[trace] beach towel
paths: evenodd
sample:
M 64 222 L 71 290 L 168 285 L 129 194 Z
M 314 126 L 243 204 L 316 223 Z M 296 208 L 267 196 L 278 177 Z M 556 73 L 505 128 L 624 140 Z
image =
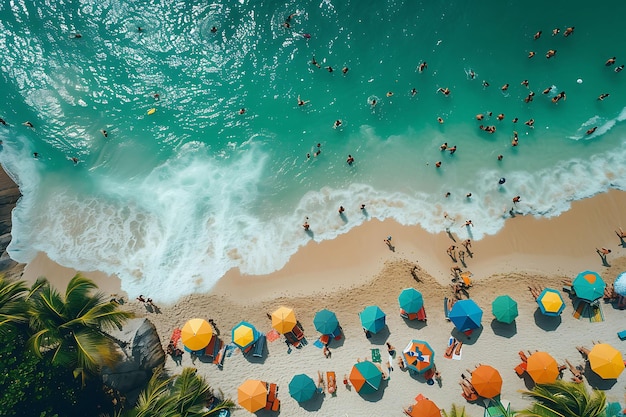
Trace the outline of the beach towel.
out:
M 236 347 L 235 345 L 231 343 L 226 346 L 226 356 L 231 357 L 234 351 L 235 351 Z
M 266 334 L 266 339 L 270 342 L 272 342 L 276 340 L 280 337 L 280 334 L 274 329 L 272 330 Z
M 456 351 L 457 349 L 455 348 L 453 352 L 452 359 L 455 360 L 461 360 L 462 358 L 462 352 L 463 348 L 461 347 L 458 351 L 458 355 Z
M 604 316 L 600 305 L 590 305 L 588 311 L 589 309 L 589 318 L 590 322 L 603 322 L 604 320 Z
M 577 300 L 574 310 L 573 314 L 574 318 L 579 319 L 584 316 L 585 310 L 586 305 L 587 307 L 587 303 L 582 301 L 583 300 Z
M 324 345 L 319 339 L 317 340 L 312 344 L 316 347 L 322 349 Z
M 456 340 L 455 338 L 451 336 L 449 339 L 446 347 L 448 348 L 451 346 L 457 345 L 456 344 Z M 448 349 L 446 349 L 443 356 L 448 359 L 452 359 L 453 351 L 454 350 L 450 351 L 450 354 L 448 354 Z
M 375 349 L 371 349 L 372 357 L 372 362 L 377 363 L 381 363 L 382 361 L 380 350 L 377 348 L 373 348 Z
M 171 336 L 170 340 L 176 345 L 179 340 L 180 340 L 181 334 L 181 329 L 177 328 L 175 328 Z

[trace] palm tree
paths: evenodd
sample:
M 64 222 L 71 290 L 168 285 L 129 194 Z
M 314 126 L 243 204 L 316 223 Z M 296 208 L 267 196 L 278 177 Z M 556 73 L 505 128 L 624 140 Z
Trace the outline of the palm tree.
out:
M 446 410 L 442 410 L 442 413 L 443 417 L 467 417 L 464 406 L 457 406 L 457 405 L 453 403 L 451 407 L 450 413 L 445 411 Z
M 528 408 L 517 413 L 519 416 L 534 417 L 604 417 L 607 404 L 605 392 L 593 389 L 591 395 L 584 385 L 575 383 L 557 380 L 556 382 L 549 384 L 536 385 L 531 391 L 524 391 L 522 394 L 536 401 Z
M 135 408 L 126 413 L 126 417 L 151 417 L 157 415 L 161 417 L 206 417 L 217 416 L 221 410 L 231 409 L 236 405 L 230 400 L 218 400 L 211 388 L 204 379 L 196 374 L 196 368 L 184 368 L 182 374 L 168 378 L 162 378 L 162 370 L 157 370 L 153 375 L 146 388 L 140 395 Z
M 44 354 L 50 355 L 52 363 L 73 368 L 75 376 L 82 376 L 83 382 L 87 374 L 96 374 L 102 365 L 112 365 L 116 358 L 115 340 L 105 332 L 114 328 L 120 328 L 125 321 L 133 315 L 129 312 L 119 310 L 117 303 L 108 301 L 102 293 L 92 293 L 97 287 L 93 281 L 78 274 L 69 282 L 64 296 L 54 289 L 45 278 L 38 279 L 31 289 L 27 299 L 30 303 L 30 326 L 34 333 L 28 343 L 40 357 Z
M 0 332 L 6 332 L 11 327 L 27 324 L 29 320 L 28 311 L 28 305 L 25 300 L 28 289 L 26 285 L 23 281 L 19 281 L 7 280 L 4 275 L 0 275 Z

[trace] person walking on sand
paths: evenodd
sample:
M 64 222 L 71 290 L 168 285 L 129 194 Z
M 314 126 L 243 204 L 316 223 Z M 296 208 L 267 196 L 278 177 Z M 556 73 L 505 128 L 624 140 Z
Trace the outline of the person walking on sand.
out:
M 455 245 L 451 245 L 446 251 L 447 254 L 455 261 L 456 256 L 456 252 L 455 251 L 456 247 Z
M 620 228 L 619 226 L 617 231 L 615 231 L 618 237 L 620 238 L 622 244 L 624 241 L 625 238 L 626 240 L 626 234 L 621 227 Z

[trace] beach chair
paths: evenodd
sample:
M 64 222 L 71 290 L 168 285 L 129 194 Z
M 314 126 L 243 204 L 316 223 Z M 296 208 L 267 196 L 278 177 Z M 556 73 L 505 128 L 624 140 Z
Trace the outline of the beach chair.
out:
M 223 342 L 218 337 L 214 337 L 215 341 L 213 348 L 213 352 L 212 356 L 215 364 L 216 363 L 218 362 L 215 362 L 218 357 L 218 355 L 223 346 Z
M 422 306 L 420 310 L 416 313 L 417 319 L 419 321 L 427 321 L 427 317 L 424 306 Z
M 304 337 L 303 329 L 297 324 L 295 325 L 291 332 L 293 333 L 298 340 L 302 340 Z
M 523 362 L 522 362 L 514 368 L 515 371 L 518 376 L 521 377 L 526 371 L 527 367 L 527 363 Z
M 418 319 L 418 314 L 416 313 L 407 313 L 405 310 L 401 309 L 400 312 L 400 316 L 406 319 L 410 320 L 414 320 Z
M 273 383 L 269 383 L 271 384 L 268 384 L 268 390 L 267 401 L 265 406 L 265 410 L 272 410 L 273 408 L 273 403 L 277 401 L 277 391 L 278 389 L 277 384 Z
M 227 346 L 220 341 L 222 347 L 221 347 L 213 361 L 213 363 L 217 365 L 220 370 L 221 368 L 222 370 L 224 361 L 226 354 Z
M 266 341 L 266 336 L 262 333 L 255 344 L 254 343 L 253 357 L 262 357 L 264 352 Z
M 181 337 L 181 329 L 179 328 L 175 328 L 172 333 L 170 340 L 176 346 Z
M 288 343 L 292 345 L 297 348 L 301 347 L 300 346 L 300 342 L 295 335 L 291 332 L 286 332 L 284 335 Z
M 328 392 L 333 395 L 336 395 L 336 386 L 337 388 L 336 380 L 336 376 L 335 372 L 331 371 L 329 371 L 328 373 L 327 371 L 327 376 Z
M 321 335 L 319 339 L 322 344 L 327 346 L 330 341 L 330 335 Z
M 624 331 L 617 332 L 617 336 L 618 336 L 620 340 L 626 340 L 626 330 L 622 330 Z
M 450 311 L 448 308 L 448 297 L 444 297 L 443 303 L 445 319 L 448 321 L 450 321 L 449 316 Z
M 213 356 L 215 345 L 217 338 L 216 336 L 213 336 L 210 341 L 208 345 L 205 347 L 204 351 L 204 355 L 207 356 L 212 359 L 214 357 Z

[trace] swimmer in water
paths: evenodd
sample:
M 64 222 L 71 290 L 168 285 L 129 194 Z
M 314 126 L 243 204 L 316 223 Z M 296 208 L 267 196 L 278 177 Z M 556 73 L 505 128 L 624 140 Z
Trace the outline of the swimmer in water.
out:
M 564 32 L 564 37 L 569 37 L 574 31 L 575 27 L 571 26 L 573 27 L 568 27 Z
M 528 57 L 529 59 L 535 56 L 536 53 L 534 51 L 530 51 L 528 54 Z
M 438 88 L 437 92 L 441 92 L 445 96 L 449 96 L 450 92 L 449 88 L 440 88 L 442 87 Z
M 448 144 L 449 143 L 445 142 L 440 146 L 440 150 L 443 151 L 445 151 L 447 148 Z
M 521 86 L 522 85 L 528 88 L 529 86 L 529 82 L 528 80 L 524 80 L 521 82 Z
M 500 114 L 497 116 L 497 120 L 502 121 L 504 118 L 504 114 L 500 113 L 502 114 Z
M 342 120 L 338 119 L 334 122 L 333 128 L 336 129 L 342 125 Z
M 597 127 L 598 126 L 596 126 L 592 128 L 587 130 L 586 133 L 586 135 L 590 135 L 594 133 L 596 131 Z
M 347 66 L 342 68 L 342 72 L 344 75 L 347 74 L 348 70 L 349 70 Z
M 316 61 L 315 56 L 313 56 L 311 62 L 311 64 L 317 67 L 317 68 L 321 68 L 320 64 Z
M 549 59 L 554 56 L 556 55 L 554 54 L 558 51 L 550 49 L 552 50 L 548 50 L 546 54 L 546 58 Z
M 622 71 L 624 69 L 624 65 L 623 64 L 615 68 L 614 72 L 618 73 Z
M 532 119 L 529 119 L 529 120 L 525 122 L 525 126 L 526 125 L 532 128 L 533 126 L 534 128 L 534 121 L 535 123 L 534 119 L 530 118 Z
M 0 118 L 0 124 L 4 125 L 2 126 L 7 126 L 7 122 L 2 118 Z
M 484 88 L 490 87 L 489 86 L 490 84 L 485 80 L 483 80 L 482 84 Z
M 418 65 L 418 70 L 420 73 L 424 71 L 426 68 L 427 70 L 427 62 L 423 61 L 425 62 L 423 62 Z
M 211 28 L 211 33 L 216 33 L 218 29 L 216 28 L 218 27 L 214 26 Z
M 560 34 L 560 29 L 558 28 L 554 28 L 552 31 L 552 36 L 554 36 L 558 34 L 559 32 Z
M 517 123 L 519 119 L 516 117 L 512 120 L 513 123 Z
M 550 91 L 554 88 L 552 87 L 553 86 L 549 87 L 543 90 L 542 94 L 546 95 L 550 93 Z
M 445 123 L 444 122 L 443 118 L 439 117 L 438 116 L 437 121 L 441 124 Z
M 613 58 L 609 58 L 605 63 L 605 66 L 610 66 L 614 65 L 616 61 L 616 57 L 611 57 Z
M 109 137 L 108 136 L 108 132 L 107 131 L 103 129 L 103 130 L 100 131 L 105 138 Z
M 542 33 L 542 31 L 539 31 L 535 33 L 534 38 L 536 40 L 540 38 Z
M 502 91 L 507 91 L 509 87 L 509 86 L 508 82 L 507 84 L 503 85 L 501 88 Z
M 297 99 L 298 101 L 298 106 L 303 106 L 311 101 L 308 101 L 310 100 L 304 101 L 302 100 L 300 96 L 299 95 Z
M 601 94 L 598 98 L 598 100 L 602 101 L 611 94 L 608 93 L 605 93 Z
M 30 128 L 34 128 L 34 125 L 29 121 L 27 121 L 23 123 L 23 125 Z
M 412 97 L 416 95 L 419 92 L 415 89 L 417 88 L 412 88 L 411 92 L 410 93 Z
M 239 111 L 239 114 L 242 115 L 246 112 L 245 108 L 241 108 Z
M 482 114 L 478 114 L 475 116 L 476 120 L 482 120 L 484 119 L 484 115 Z

